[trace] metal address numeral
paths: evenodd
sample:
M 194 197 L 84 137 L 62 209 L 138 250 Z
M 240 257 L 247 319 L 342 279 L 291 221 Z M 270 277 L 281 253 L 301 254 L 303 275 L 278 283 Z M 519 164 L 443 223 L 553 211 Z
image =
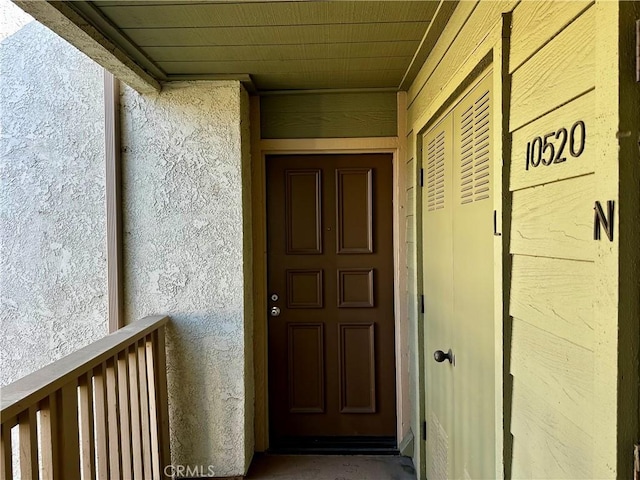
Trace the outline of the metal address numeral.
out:
M 569 151 L 570 155 L 575 158 L 579 157 L 584 151 L 586 143 L 586 126 L 583 120 L 579 120 L 568 130 L 564 127 L 543 136 L 537 136 L 531 141 L 527 143 L 525 169 L 535 168 L 541 165 L 548 166 L 566 161 L 566 157 L 563 154 L 568 142 Z M 560 143 L 557 149 L 554 140 L 559 140 Z

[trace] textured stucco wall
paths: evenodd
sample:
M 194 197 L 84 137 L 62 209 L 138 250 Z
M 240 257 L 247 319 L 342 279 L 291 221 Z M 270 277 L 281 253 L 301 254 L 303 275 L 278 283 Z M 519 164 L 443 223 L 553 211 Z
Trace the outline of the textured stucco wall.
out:
M 102 68 L 22 12 L 7 0 L 0 0 L 1 31 L 0 36 L 0 324 L 0 385 L 5 385 L 107 334 L 107 300 L 104 187 L 104 128 Z
M 142 96 L 129 88 L 123 88 L 121 101 L 123 164 L 125 295 L 126 318 L 129 323 L 149 314 L 168 314 L 171 318 L 167 341 L 168 381 L 172 458 L 173 464 L 214 466 L 217 477 L 245 474 L 253 447 L 253 379 L 251 349 L 251 277 L 250 273 L 251 245 L 250 211 L 243 210 L 243 200 L 249 196 L 248 113 L 246 94 L 238 82 L 181 82 L 166 85 L 161 93 Z

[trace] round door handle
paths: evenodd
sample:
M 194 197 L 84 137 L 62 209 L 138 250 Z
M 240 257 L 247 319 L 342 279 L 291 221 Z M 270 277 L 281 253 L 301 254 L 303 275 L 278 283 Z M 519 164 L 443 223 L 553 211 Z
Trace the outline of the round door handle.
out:
M 451 349 L 449 349 L 446 353 L 441 350 L 438 350 L 434 352 L 434 360 L 439 363 L 441 363 L 448 359 L 449 363 L 453 363 L 453 355 Z
M 280 315 L 281 311 L 279 307 L 278 307 L 275 306 L 270 309 L 270 315 L 274 317 L 276 317 Z

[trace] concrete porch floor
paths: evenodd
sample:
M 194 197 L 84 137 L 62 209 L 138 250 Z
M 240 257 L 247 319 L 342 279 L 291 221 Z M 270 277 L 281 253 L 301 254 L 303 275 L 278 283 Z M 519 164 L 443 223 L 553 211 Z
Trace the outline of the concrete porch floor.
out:
M 262 455 L 254 458 L 246 479 L 251 480 L 416 480 L 415 471 L 411 459 L 406 457 L 394 456 L 355 455 L 351 456 L 337 455 Z

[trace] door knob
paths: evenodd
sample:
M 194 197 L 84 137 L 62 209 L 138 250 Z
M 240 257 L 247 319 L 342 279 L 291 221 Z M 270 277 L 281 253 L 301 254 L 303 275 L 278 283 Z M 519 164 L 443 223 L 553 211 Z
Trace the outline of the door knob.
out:
M 281 311 L 279 307 L 273 306 L 275 307 L 271 307 L 270 311 L 270 315 L 274 317 L 276 317 L 280 315 Z
M 449 349 L 446 353 L 441 350 L 438 350 L 434 352 L 434 360 L 439 363 L 441 363 L 448 359 L 449 363 L 453 363 L 453 355 L 451 349 Z

